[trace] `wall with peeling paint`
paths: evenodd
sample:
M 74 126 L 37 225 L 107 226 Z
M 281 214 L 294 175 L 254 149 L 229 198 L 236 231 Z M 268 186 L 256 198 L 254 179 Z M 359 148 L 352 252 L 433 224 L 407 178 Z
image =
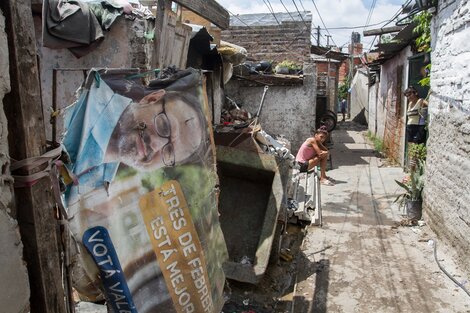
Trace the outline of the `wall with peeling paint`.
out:
M 470 1 L 439 1 L 438 13 L 433 17 L 432 26 L 432 51 L 431 94 L 429 104 L 430 119 L 429 128 L 429 138 L 427 142 L 428 154 L 427 158 L 424 205 L 428 223 L 438 235 L 440 240 L 444 240 L 456 249 L 460 258 L 462 266 L 459 270 L 460 274 L 467 273 L 461 277 L 470 277 L 470 236 L 470 174 L 470 79 L 470 27 Z
M 29 296 L 30 294 L 27 270 L 22 258 L 23 254 L 23 248 L 15 215 L 12 184 L 13 180 L 10 174 L 9 165 L 10 164 L 8 146 L 8 131 L 7 122 L 3 108 L 3 100 L 6 94 L 10 92 L 9 62 L 9 56 L 7 38 L 5 31 L 5 18 L 0 10 L 0 170 L 0 251 L 0 303 L 2 312 L 20 313 L 29 311 Z
M 266 96 L 259 120 L 262 127 L 266 132 L 272 135 L 282 135 L 290 141 L 292 153 L 295 154 L 304 140 L 309 137 L 314 129 L 315 125 L 316 93 L 316 66 L 313 64 L 304 65 L 304 78 L 303 85 L 295 86 L 270 86 Z M 238 103 L 243 104 L 243 108 L 254 114 L 257 112 L 263 92 L 264 87 L 249 87 L 241 86 L 239 81 L 235 80 L 231 80 L 226 87 L 226 95 Z
M 406 100 L 402 93 L 406 88 L 408 81 L 408 59 L 412 54 L 409 46 L 382 65 L 380 75 L 380 80 L 373 86 L 369 89 L 369 130 L 377 137 L 383 140 L 387 152 L 387 156 L 402 165 L 405 163 L 404 153 L 405 149 L 405 122 Z

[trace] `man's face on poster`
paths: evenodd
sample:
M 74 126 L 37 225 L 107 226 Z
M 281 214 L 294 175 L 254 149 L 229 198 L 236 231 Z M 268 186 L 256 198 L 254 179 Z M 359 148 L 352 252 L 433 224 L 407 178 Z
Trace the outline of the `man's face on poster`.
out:
M 143 170 L 152 170 L 167 166 L 173 166 L 190 157 L 199 147 L 204 138 L 204 126 L 200 112 L 183 98 L 169 95 L 163 89 L 146 96 L 138 103 L 133 103 L 124 111 L 114 131 L 106 153 L 106 159 L 110 155 L 115 159 L 130 166 Z

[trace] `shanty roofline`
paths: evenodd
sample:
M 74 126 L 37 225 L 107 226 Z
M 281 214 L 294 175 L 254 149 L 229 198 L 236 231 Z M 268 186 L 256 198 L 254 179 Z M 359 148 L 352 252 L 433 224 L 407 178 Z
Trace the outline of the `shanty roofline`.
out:
M 260 26 L 265 26 L 278 25 L 278 23 L 289 22 L 304 22 L 311 24 L 312 18 L 311 12 L 305 11 L 301 12 L 279 13 L 274 13 L 274 15 L 270 13 L 250 14 L 242 14 L 235 16 L 230 16 L 230 26 L 233 27 Z
M 380 43 L 376 45 L 377 49 L 370 52 L 379 52 L 379 57 L 373 62 L 370 64 L 383 64 L 389 59 L 393 57 L 410 44 L 412 40 L 414 40 L 418 35 L 412 31 L 416 25 L 415 23 L 411 23 L 405 26 L 394 38 L 392 38 L 391 42 L 385 43 Z
M 312 55 L 315 55 L 319 57 L 325 57 L 326 59 L 330 58 L 335 60 L 342 61 L 348 58 L 350 54 L 346 54 L 338 51 L 335 51 L 331 48 L 316 46 L 312 45 L 310 51 Z

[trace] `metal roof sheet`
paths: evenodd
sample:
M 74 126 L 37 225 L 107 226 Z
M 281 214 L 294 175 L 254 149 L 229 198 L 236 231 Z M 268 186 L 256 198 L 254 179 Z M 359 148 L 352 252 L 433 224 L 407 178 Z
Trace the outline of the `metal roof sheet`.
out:
M 259 26 L 263 26 L 278 25 L 278 20 L 279 23 L 286 22 L 302 22 L 304 21 L 308 23 L 312 21 L 312 16 L 311 12 L 307 11 L 301 12 L 277 13 L 272 14 L 270 13 L 248 14 L 241 14 L 234 16 L 230 16 L 230 26 L 233 27 Z

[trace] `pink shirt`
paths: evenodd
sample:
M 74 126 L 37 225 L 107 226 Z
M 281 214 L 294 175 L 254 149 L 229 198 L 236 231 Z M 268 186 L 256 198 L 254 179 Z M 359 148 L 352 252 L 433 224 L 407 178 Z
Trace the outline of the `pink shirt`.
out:
M 316 153 L 312 146 L 306 141 L 301 145 L 296 157 L 296 161 L 303 163 L 308 162 L 308 161 L 316 156 Z

